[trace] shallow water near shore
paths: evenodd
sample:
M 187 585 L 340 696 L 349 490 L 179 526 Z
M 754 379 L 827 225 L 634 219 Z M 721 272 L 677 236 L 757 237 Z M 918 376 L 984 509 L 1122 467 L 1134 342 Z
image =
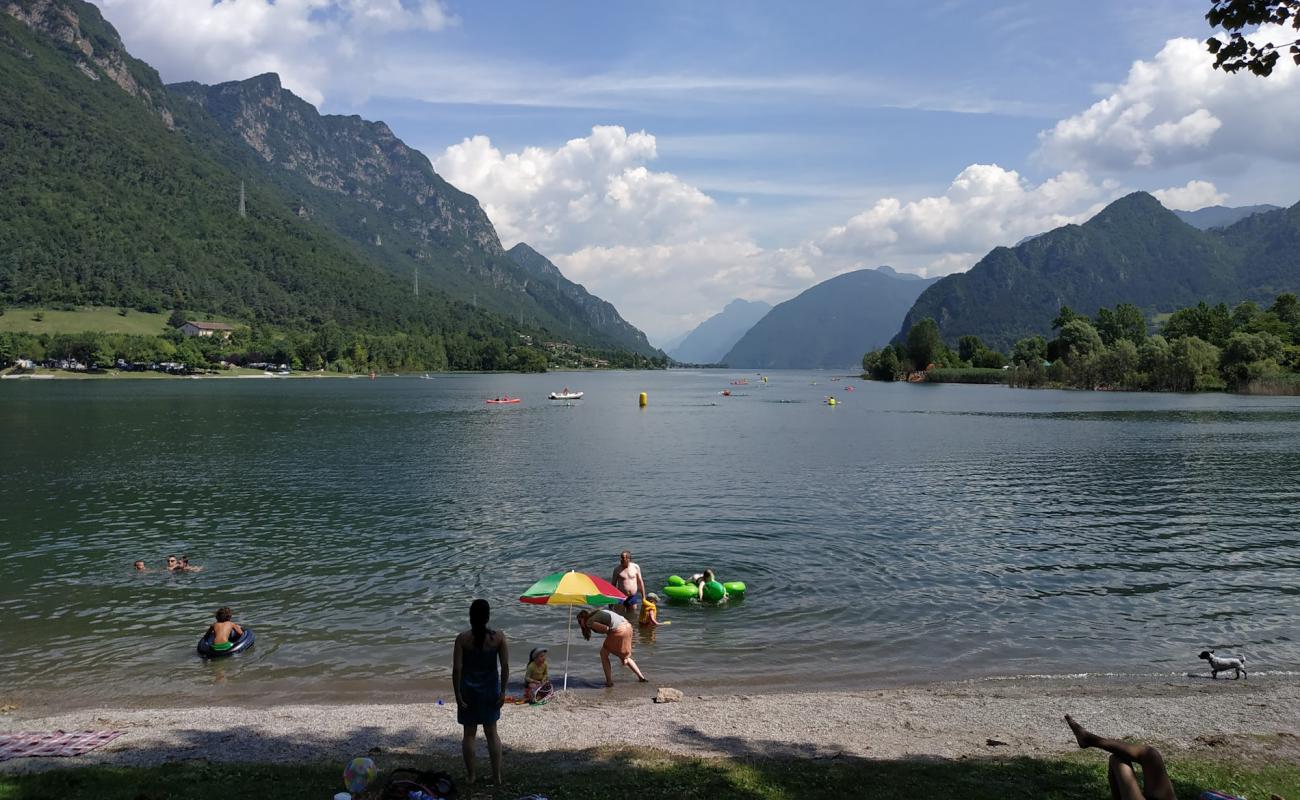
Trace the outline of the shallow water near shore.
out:
M 655 683 L 692 687 L 851 688 L 1002 675 L 1072 673 L 1180 674 L 1203 667 L 1194 656 L 1208 645 L 1245 653 L 1255 670 L 1300 669 L 1294 622 L 1300 612 L 1300 402 L 1295 398 L 1019 391 L 999 387 L 880 385 L 813 372 L 773 372 L 769 383 L 729 386 L 742 372 L 474 375 L 309 381 L 6 382 L 0 386 L 0 616 L 0 700 L 60 704 L 162 704 L 224 697 L 329 700 L 402 698 L 446 692 L 451 643 L 474 596 L 493 602 L 493 624 L 510 634 L 517 674 L 531 645 L 549 645 L 553 676 L 563 671 L 566 609 L 518 604 L 518 594 L 549 571 L 571 567 L 609 578 L 621 549 L 631 549 L 653 591 L 669 576 L 712 566 L 723 580 L 744 580 L 749 596 L 724 608 L 663 605 L 671 625 L 638 639 L 636 658 Z M 258 633 L 253 653 L 205 664 L 193 652 L 214 608 L 227 603 Z M 570 684 L 590 688 L 601 678 L 595 645 L 574 637 Z M 184 552 L 205 571 L 182 576 L 157 571 L 166 554 Z M 587 397 L 569 405 L 544 400 L 566 383 Z M 501 392 L 524 397 L 520 406 L 492 407 L 482 401 Z M 138 557 L 156 570 L 136 575 L 129 565 Z

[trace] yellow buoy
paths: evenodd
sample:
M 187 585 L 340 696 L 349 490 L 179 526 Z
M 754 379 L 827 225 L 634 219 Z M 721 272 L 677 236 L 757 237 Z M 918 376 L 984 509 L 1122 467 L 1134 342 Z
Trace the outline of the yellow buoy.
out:
M 832 397 L 827 399 L 827 404 L 831 406 L 835 406 L 837 403 L 837 399 Z
M 648 403 L 648 397 L 646 392 L 640 392 L 639 397 L 639 407 L 646 407 Z

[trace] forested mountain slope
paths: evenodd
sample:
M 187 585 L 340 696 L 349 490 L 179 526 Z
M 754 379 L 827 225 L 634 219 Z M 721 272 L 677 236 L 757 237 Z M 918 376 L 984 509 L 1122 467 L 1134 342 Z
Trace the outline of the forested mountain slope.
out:
M 992 348 L 1006 351 L 1021 337 L 1046 334 L 1062 304 L 1090 317 L 1100 308 L 1131 302 L 1150 314 L 1205 302 L 1271 301 L 1279 292 L 1300 290 L 1300 206 L 1252 215 L 1228 227 L 1202 231 L 1183 221 L 1147 193 L 1138 192 L 1115 201 L 1082 225 L 1067 225 L 1010 248 L 995 248 L 968 271 L 943 278 L 923 292 L 904 319 L 896 342 L 920 319 L 935 318 L 946 341 L 955 341 L 963 335 L 976 335 Z

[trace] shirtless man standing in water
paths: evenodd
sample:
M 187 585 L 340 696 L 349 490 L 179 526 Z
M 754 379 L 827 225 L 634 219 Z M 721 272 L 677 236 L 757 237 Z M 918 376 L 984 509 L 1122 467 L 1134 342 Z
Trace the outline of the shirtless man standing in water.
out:
M 629 551 L 623 551 L 620 555 L 620 563 L 613 573 L 612 583 L 628 597 L 619 606 L 621 614 L 631 620 L 639 619 L 639 607 L 645 595 L 645 586 L 640 566 L 631 560 L 631 555 Z

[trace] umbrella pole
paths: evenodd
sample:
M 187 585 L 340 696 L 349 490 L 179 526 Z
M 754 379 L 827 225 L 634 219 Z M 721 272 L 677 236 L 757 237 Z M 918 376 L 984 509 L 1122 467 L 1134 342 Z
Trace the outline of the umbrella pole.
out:
M 573 607 L 571 604 L 568 609 L 569 611 L 569 621 L 566 630 L 566 647 L 565 672 L 563 686 L 563 691 L 567 691 L 567 683 L 569 660 L 569 651 L 571 636 L 572 614 L 573 616 Z

